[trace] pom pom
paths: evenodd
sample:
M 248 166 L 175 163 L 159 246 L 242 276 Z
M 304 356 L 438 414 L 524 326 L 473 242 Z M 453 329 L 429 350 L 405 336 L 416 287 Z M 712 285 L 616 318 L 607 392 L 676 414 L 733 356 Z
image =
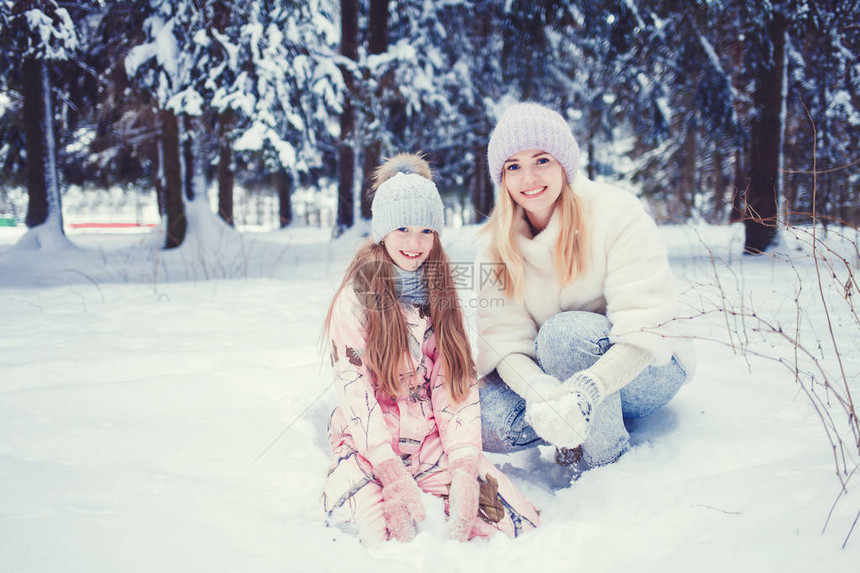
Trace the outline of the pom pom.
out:
M 432 181 L 432 171 L 429 165 L 421 154 L 409 153 L 399 153 L 385 160 L 383 164 L 376 168 L 373 174 L 373 181 L 371 193 L 375 193 L 380 185 L 391 178 L 398 173 L 411 174 L 419 175 L 431 181 Z

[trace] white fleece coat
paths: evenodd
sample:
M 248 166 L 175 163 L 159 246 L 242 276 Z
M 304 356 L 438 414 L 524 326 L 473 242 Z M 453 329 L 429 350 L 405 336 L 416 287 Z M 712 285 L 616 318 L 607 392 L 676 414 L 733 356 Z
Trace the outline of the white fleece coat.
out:
M 676 287 L 668 261 L 666 248 L 658 236 L 656 225 L 636 196 L 612 185 L 591 181 L 580 173 L 571 186 L 582 200 L 588 236 L 588 269 L 570 284 L 562 286 L 557 276 L 553 256 L 560 229 L 558 213 L 554 213 L 546 228 L 533 238 L 522 208 L 516 206 L 515 220 L 516 244 L 524 259 L 524 294 L 522 304 L 506 297 L 499 286 L 487 280 L 482 281 L 479 295 L 477 361 L 479 374 L 484 375 L 495 369 L 501 360 L 515 353 L 535 358 L 534 342 L 540 327 L 548 318 L 563 311 L 580 310 L 604 314 L 611 323 L 610 339 L 611 343 L 624 342 L 650 352 L 655 365 L 665 364 L 674 354 L 690 380 L 695 366 L 695 355 L 689 341 L 677 336 L 672 319 L 678 316 Z M 490 262 L 486 254 L 478 259 L 483 265 Z

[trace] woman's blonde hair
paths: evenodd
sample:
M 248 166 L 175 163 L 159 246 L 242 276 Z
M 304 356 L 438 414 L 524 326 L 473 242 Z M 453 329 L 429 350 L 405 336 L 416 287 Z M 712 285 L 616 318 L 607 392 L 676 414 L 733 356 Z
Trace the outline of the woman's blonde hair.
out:
M 415 371 L 408 345 L 409 331 L 397 290 L 395 265 L 384 245 L 369 241 L 359 248 L 328 310 L 324 325 L 324 338 L 328 341 L 335 302 L 345 288 L 353 288 L 365 313 L 366 348 L 362 357 L 378 389 L 389 396 L 400 396 L 405 388 L 402 374 Z M 442 248 L 438 234 L 434 233 L 433 245 L 427 259 L 422 265 L 422 277 L 428 300 L 426 307 L 434 332 L 445 385 L 454 402 L 462 401 L 468 394 L 476 372 L 449 261 Z M 385 180 L 399 171 L 390 168 L 393 163 L 402 164 L 403 157 L 395 156 L 377 169 L 374 190 Z M 418 156 L 411 156 L 409 170 L 432 180 L 432 175 L 426 163 Z
M 490 234 L 489 256 L 492 261 L 501 263 L 499 280 L 504 287 L 505 294 L 517 300 L 522 300 L 524 284 L 524 269 L 523 258 L 516 245 L 515 217 L 517 212 L 516 206 L 507 188 L 503 174 L 499 200 L 481 231 Z M 554 259 L 558 280 L 562 286 L 570 284 L 578 274 L 584 272 L 587 267 L 587 245 L 588 237 L 582 199 L 575 193 L 571 185 L 565 182 L 555 206 L 561 228 L 554 250 Z

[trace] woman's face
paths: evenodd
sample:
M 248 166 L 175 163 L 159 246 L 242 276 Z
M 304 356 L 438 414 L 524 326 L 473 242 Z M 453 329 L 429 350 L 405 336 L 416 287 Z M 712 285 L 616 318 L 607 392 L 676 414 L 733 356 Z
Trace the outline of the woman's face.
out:
M 409 226 L 396 229 L 387 234 L 383 240 L 386 251 L 397 266 L 404 270 L 411 271 L 418 269 L 428 258 L 434 242 L 435 232 L 431 229 L 421 227 Z
M 532 220 L 537 219 L 546 223 L 551 215 L 555 205 L 561 193 L 565 180 L 565 172 L 561 165 L 552 155 L 537 149 L 523 150 L 513 155 L 506 160 L 503 167 L 503 181 L 505 187 L 515 203 L 525 209 Z

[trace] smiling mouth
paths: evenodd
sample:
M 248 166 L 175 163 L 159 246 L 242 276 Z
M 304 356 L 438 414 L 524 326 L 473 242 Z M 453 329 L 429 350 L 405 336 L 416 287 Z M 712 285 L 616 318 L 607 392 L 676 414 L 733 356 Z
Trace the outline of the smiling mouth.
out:
M 546 189 L 545 185 L 544 187 L 537 188 L 524 191 L 521 192 L 521 194 L 527 197 L 533 197 L 541 195 Z
M 405 257 L 411 259 L 415 259 L 420 258 L 420 256 L 424 253 L 422 252 L 412 252 L 402 251 L 401 249 L 400 253 Z

